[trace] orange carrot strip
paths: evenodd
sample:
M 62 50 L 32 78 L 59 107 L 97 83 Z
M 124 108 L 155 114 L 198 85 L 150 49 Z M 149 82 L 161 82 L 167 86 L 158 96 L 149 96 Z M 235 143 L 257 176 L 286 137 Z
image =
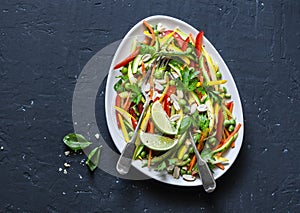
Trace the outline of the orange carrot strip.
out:
M 234 148 L 235 146 L 235 142 L 234 140 L 231 144 L 231 148 Z
M 147 28 L 150 32 L 151 34 L 152 39 L 150 45 L 151 46 L 153 46 L 155 42 L 155 34 L 153 29 L 145 19 L 143 22 L 143 23 Z
M 189 37 L 193 44 L 195 44 L 195 40 L 191 32 L 189 35 Z
M 152 151 L 150 148 L 148 156 L 148 164 L 147 165 L 149 169 L 150 167 L 150 166 L 152 155 Z
M 234 103 L 235 102 L 232 102 L 230 106 L 229 110 L 232 114 Z
M 141 68 L 143 79 L 146 75 L 146 71 L 144 62 L 142 61 L 141 65 L 142 69 Z
M 217 167 L 223 170 L 225 169 L 224 165 L 222 163 L 218 163 L 214 165 L 218 166 Z
M 234 138 L 234 136 L 239 130 L 241 126 L 241 124 L 239 123 L 234 130 L 226 139 L 221 146 L 220 147 L 220 143 L 216 148 L 213 149 L 215 150 L 221 147 L 222 147 L 222 145 L 225 145 L 233 136 Z
M 202 135 L 199 142 L 197 146 L 197 150 L 200 152 L 203 147 L 204 135 Z M 192 170 L 196 162 L 196 156 L 195 153 L 190 163 L 189 171 L 193 171 Z
M 224 132 L 226 136 L 226 138 L 229 137 L 230 134 L 226 128 L 224 128 Z
M 124 104 L 123 103 L 123 108 L 125 111 L 129 111 L 128 110 L 131 104 L 130 98 L 131 94 L 131 91 L 130 91 L 128 96 Z

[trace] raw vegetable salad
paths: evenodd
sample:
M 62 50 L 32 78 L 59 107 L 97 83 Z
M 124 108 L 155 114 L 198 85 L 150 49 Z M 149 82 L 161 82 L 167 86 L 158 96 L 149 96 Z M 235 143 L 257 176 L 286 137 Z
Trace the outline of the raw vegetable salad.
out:
M 114 69 L 120 71 L 119 79 L 114 86 L 116 93 L 115 108 L 118 127 L 122 131 L 125 141 L 129 141 L 136 127 L 138 120 L 142 119 L 133 159 L 143 161 L 145 166 L 152 167 L 159 171 L 165 170 L 177 178 L 181 176 L 188 181 L 194 180 L 197 172 L 195 151 L 191 145 L 192 141 L 188 136 L 190 130 L 198 150 L 212 169 L 216 167 L 223 169 L 228 160 L 223 156 L 229 149 L 234 148 L 239 129 L 242 124 L 237 124 L 233 114 L 234 103 L 224 85 L 227 81 L 222 78 L 222 72 L 205 49 L 202 43 L 204 34 L 201 30 L 195 38 L 191 33 L 187 34 L 179 29 L 167 29 L 159 23 L 154 26 L 143 20 L 145 28 L 143 42 L 138 42 L 135 38 L 132 43 L 131 54 L 122 61 L 115 65 Z M 142 94 L 141 86 L 147 72 L 151 73 L 145 90 L 152 101 L 143 118 L 140 118 L 144 106 L 145 98 Z

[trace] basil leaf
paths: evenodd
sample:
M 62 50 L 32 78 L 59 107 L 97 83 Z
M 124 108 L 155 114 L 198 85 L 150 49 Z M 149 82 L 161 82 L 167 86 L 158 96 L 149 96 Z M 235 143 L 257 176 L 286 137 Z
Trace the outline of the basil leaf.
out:
M 87 165 L 91 171 L 94 171 L 97 167 L 99 163 L 100 155 L 100 153 L 102 146 L 99 146 L 95 148 L 89 153 L 88 158 L 86 162 Z
M 180 134 L 181 134 L 187 131 L 190 126 L 191 126 L 192 122 L 191 118 L 189 117 L 184 117 L 181 122 L 181 124 L 179 130 Z
M 80 134 L 70 133 L 63 138 L 63 142 L 70 148 L 75 151 L 80 150 L 86 148 L 92 144 L 92 143 L 86 140 L 85 137 Z

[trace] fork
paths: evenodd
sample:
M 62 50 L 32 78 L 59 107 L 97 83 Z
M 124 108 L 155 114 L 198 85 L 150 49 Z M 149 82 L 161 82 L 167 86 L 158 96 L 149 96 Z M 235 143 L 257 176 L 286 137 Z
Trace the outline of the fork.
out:
M 205 160 L 203 160 L 196 147 L 195 142 L 190 130 L 189 131 L 189 136 L 191 140 L 192 144 L 197 160 L 197 162 L 198 172 L 203 184 L 203 186 L 206 192 L 209 193 L 213 192 L 214 191 L 216 187 L 216 183 L 212 174 Z
M 147 73 L 143 81 L 141 88 L 142 94 L 143 94 L 145 98 L 145 102 L 143 108 L 143 110 L 138 121 L 136 128 L 132 137 L 123 150 L 120 157 L 119 158 L 116 167 L 117 171 L 122 175 L 124 175 L 128 173 L 130 169 L 133 155 L 134 154 L 135 146 L 135 142 L 137 138 L 138 134 L 138 131 L 142 122 L 144 115 L 148 108 L 149 107 L 150 99 L 146 91 L 148 81 L 150 77 L 150 75 L 158 62 L 161 58 L 162 57 L 157 57 L 151 64 Z

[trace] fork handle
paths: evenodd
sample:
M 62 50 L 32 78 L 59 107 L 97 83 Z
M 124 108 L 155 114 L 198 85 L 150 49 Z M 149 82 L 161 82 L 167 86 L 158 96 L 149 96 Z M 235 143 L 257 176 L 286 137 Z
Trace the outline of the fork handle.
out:
M 202 181 L 205 191 L 209 193 L 214 191 L 216 187 L 216 183 L 206 162 L 203 162 L 203 161 L 202 157 L 200 160 L 197 156 L 197 165 L 199 172 L 200 170 L 199 174 Z
M 199 152 L 198 151 L 193 138 L 193 137 L 190 130 L 189 133 L 189 134 L 191 141 L 192 139 L 192 145 L 197 159 L 197 163 L 196 164 L 198 168 L 200 178 L 201 178 L 203 186 L 206 192 L 209 193 L 214 191 L 216 187 L 216 183 L 212 174 L 205 160 L 203 160 Z
M 134 154 L 135 146 L 135 142 L 138 135 L 138 131 L 139 129 L 145 113 L 149 105 L 149 100 L 146 100 L 145 104 L 144 105 L 143 110 L 140 117 L 137 125 L 133 135 L 130 141 L 127 143 L 120 156 L 116 166 L 117 171 L 122 175 L 124 175 L 128 173 L 130 169 L 133 155 Z

